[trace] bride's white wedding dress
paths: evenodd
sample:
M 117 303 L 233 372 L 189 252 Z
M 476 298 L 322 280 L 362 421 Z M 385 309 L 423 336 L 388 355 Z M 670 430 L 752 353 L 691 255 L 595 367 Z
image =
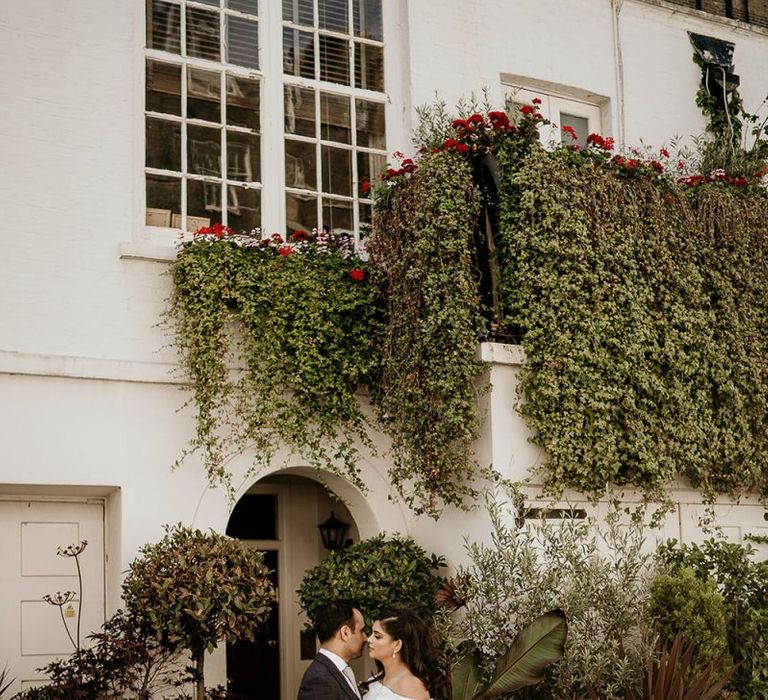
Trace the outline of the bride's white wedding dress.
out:
M 404 696 L 398 695 L 378 681 L 371 683 L 367 694 L 363 696 L 363 700 L 413 700 L 413 698 L 409 698 Z

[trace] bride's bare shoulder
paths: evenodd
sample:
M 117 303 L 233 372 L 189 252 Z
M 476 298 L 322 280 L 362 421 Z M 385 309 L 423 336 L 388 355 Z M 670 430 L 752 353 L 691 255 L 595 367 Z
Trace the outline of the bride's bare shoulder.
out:
M 414 700 L 429 700 L 430 696 L 422 681 L 414 675 L 409 674 L 401 679 L 398 685 L 398 689 L 393 689 L 398 694 Z

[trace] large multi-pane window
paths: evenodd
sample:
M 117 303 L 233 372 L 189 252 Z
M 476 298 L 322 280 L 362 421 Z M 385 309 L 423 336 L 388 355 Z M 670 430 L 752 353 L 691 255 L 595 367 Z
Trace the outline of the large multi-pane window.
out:
M 382 0 L 281 0 L 230 0 L 147 0 L 146 101 L 146 224 L 189 230 L 218 221 L 246 231 L 262 225 L 262 200 L 285 206 L 280 216 L 269 215 L 270 225 L 279 220 L 288 230 L 322 228 L 360 232 L 371 220 L 368 182 L 382 172 L 386 162 Z M 280 104 L 265 104 L 263 100 L 277 101 L 277 90 L 264 91 L 265 83 L 282 85 Z M 272 122 L 272 132 L 262 121 Z

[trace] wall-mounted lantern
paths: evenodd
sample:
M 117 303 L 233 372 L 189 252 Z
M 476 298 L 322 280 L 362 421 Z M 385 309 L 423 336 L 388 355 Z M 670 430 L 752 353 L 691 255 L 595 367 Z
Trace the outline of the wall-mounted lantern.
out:
M 333 510 L 330 517 L 318 526 L 320 531 L 325 548 L 331 551 L 339 550 L 344 546 L 346 533 L 349 525 L 335 517 Z

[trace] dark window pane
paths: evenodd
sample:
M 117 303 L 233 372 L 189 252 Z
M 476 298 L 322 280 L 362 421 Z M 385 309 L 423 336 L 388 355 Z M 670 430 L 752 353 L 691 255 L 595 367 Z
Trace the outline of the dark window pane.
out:
M 236 537 L 241 540 L 277 540 L 277 496 L 271 494 L 251 493 L 246 493 L 236 504 L 227 524 L 227 536 Z
M 356 103 L 356 117 L 357 145 L 386 150 L 385 133 L 385 104 L 358 99 Z
M 381 47 L 358 43 L 355 43 L 355 86 L 359 88 L 383 92 L 384 88 L 383 59 L 383 50 Z
M 230 179 L 247 182 L 260 181 L 260 136 L 243 132 L 227 131 L 227 175 Z
M 147 167 L 177 171 L 181 170 L 181 123 L 151 118 L 146 119 L 146 154 L 145 163 Z
M 283 19 L 284 21 L 305 26 L 314 26 L 314 9 L 312 0 L 283 0 Z
M 219 7 L 219 0 L 195 0 L 195 1 L 200 3 L 209 5 Z
M 322 207 L 323 213 L 323 228 L 329 230 L 338 232 L 343 231 L 351 232 L 353 228 L 352 203 L 347 201 L 330 200 L 324 198 Z
M 315 95 L 314 90 L 295 86 L 284 86 L 285 133 L 316 137 L 315 124 Z
M 220 98 L 221 89 L 220 85 L 221 77 L 220 73 L 188 67 L 187 72 L 187 117 L 194 118 L 220 123 Z
M 187 7 L 186 12 L 186 35 L 187 55 L 216 61 L 220 60 L 220 46 L 219 13 L 191 7 Z
M 348 4 L 347 0 L 318 0 L 319 28 L 337 32 L 349 33 L 348 18 Z
M 285 143 L 286 186 L 316 190 L 316 157 L 315 144 L 291 140 L 287 139 Z
M 171 52 L 176 54 L 180 54 L 180 9 L 178 5 L 158 0 L 148 0 L 146 16 L 147 26 L 147 48 Z
M 354 31 L 355 35 L 361 37 L 379 41 L 383 40 L 382 4 L 381 0 L 353 0 L 353 11 Z
M 258 14 L 258 0 L 227 0 L 226 5 L 229 9 L 231 9 L 256 15 Z
M 171 227 L 173 215 L 179 215 L 181 211 L 181 179 L 148 174 L 146 174 L 146 225 Z
M 352 196 L 352 151 L 322 145 L 321 149 L 322 157 L 322 191 L 327 193 Z
M 188 156 L 187 168 L 189 173 L 212 176 L 221 177 L 221 157 L 220 130 L 211 128 L 189 125 L 187 129 Z
M 242 231 L 249 232 L 261 226 L 261 192 L 256 189 L 250 189 L 229 185 L 227 189 L 228 201 L 228 224 L 236 231 Z M 272 539 L 268 537 L 260 537 L 254 539 Z
M 260 81 L 228 75 L 226 79 L 227 83 L 227 124 L 241 126 L 258 130 L 260 125 Z
M 283 69 L 286 74 L 315 79 L 314 35 L 285 27 L 283 31 Z
M 359 206 L 359 228 L 361 237 L 365 237 L 370 231 L 372 223 L 372 208 L 370 204 L 360 203 Z
M 146 110 L 181 116 L 181 66 L 148 59 L 146 63 Z
M 286 193 L 286 222 L 288 233 L 298 230 L 312 231 L 317 228 L 317 200 L 315 196 L 295 193 Z
M 365 153 L 366 152 L 357 152 L 357 162 L 359 187 L 362 187 L 362 183 L 367 181 L 373 186 L 375 181 L 380 178 L 386 167 L 386 157 L 382 155 Z M 361 196 L 367 196 L 359 189 Z
M 325 81 L 348 85 L 350 84 L 349 67 L 349 42 L 345 40 L 327 36 L 319 35 L 319 42 L 320 66 L 320 79 Z
M 187 217 L 198 217 L 204 219 L 209 219 L 207 223 L 196 222 L 192 223 L 188 221 L 187 227 L 189 230 L 213 223 L 222 221 L 221 202 L 221 193 L 222 189 L 220 184 L 187 179 Z
M 342 143 L 351 143 L 351 127 L 350 98 L 326 93 L 320 93 L 321 138 Z
M 255 69 L 259 68 L 258 53 L 258 23 L 241 17 L 226 16 L 227 34 L 227 61 L 232 64 Z

